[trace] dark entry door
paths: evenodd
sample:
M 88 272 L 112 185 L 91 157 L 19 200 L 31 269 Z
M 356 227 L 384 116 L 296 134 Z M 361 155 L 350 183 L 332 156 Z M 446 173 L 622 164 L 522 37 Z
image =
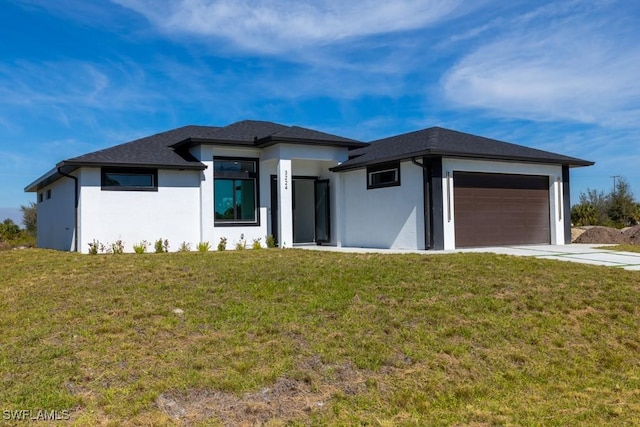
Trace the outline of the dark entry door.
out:
M 331 240 L 330 233 L 330 196 L 329 180 L 315 180 L 315 240 L 317 244 L 326 243 Z

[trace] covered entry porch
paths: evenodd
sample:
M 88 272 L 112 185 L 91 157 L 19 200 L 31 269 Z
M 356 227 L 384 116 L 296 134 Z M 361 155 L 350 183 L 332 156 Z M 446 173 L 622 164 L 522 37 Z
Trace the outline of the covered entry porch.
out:
M 332 225 L 336 223 L 336 207 L 338 203 L 337 181 L 338 175 L 328 170 L 346 159 L 346 151 L 335 147 L 279 146 L 274 148 L 280 152 L 269 154 L 273 157 L 262 160 L 262 168 L 268 175 L 264 181 L 268 185 L 261 185 L 262 194 L 268 196 L 263 199 L 267 205 L 267 222 L 268 234 L 272 234 L 279 247 L 290 247 L 294 245 L 315 244 L 336 244 L 336 237 Z

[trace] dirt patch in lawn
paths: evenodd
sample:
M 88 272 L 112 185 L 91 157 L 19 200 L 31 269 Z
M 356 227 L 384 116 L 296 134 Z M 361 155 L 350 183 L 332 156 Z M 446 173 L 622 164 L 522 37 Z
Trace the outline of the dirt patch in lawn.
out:
M 185 392 L 165 392 L 156 399 L 156 406 L 172 418 L 187 423 L 208 420 L 212 418 L 219 420 L 224 426 L 253 426 L 275 421 L 285 423 L 305 418 L 314 412 L 321 411 L 336 394 L 353 395 L 366 391 L 366 377 L 363 371 L 348 363 L 336 366 L 323 364 L 317 356 L 308 359 L 300 364 L 300 370 L 304 373 L 301 378 L 280 378 L 274 383 L 256 392 L 241 394 L 210 390 L 192 390 Z

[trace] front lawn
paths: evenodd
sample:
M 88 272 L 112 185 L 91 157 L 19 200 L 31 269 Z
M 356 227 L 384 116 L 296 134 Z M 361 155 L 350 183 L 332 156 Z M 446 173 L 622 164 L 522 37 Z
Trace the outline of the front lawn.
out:
M 608 246 L 600 247 L 600 249 L 613 250 L 613 251 L 634 252 L 640 252 L 640 245 L 636 245 L 626 244 L 627 245 L 622 245 Z
M 30 249 L 0 252 L 0 331 L 0 416 L 15 420 L 23 409 L 34 419 L 44 411 L 79 425 L 172 425 L 305 424 L 326 425 L 640 425 L 640 272 L 568 263 L 484 254 L 427 255 L 387 255 L 323 253 L 299 250 L 273 250 L 94 256 Z

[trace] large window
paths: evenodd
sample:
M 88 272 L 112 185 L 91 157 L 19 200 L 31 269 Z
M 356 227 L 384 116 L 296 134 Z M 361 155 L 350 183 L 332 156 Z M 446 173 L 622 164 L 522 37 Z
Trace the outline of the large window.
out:
M 257 179 L 258 173 L 258 163 L 256 159 L 230 158 L 214 158 L 214 194 L 215 224 L 220 225 L 258 225 L 258 197 L 257 193 L 258 185 Z
M 384 164 L 371 166 L 367 167 L 367 188 L 370 189 L 387 187 L 400 185 L 400 163 L 398 162 Z
M 135 168 L 102 168 L 101 181 L 102 190 L 117 191 L 157 191 L 158 187 L 157 182 L 157 169 Z

